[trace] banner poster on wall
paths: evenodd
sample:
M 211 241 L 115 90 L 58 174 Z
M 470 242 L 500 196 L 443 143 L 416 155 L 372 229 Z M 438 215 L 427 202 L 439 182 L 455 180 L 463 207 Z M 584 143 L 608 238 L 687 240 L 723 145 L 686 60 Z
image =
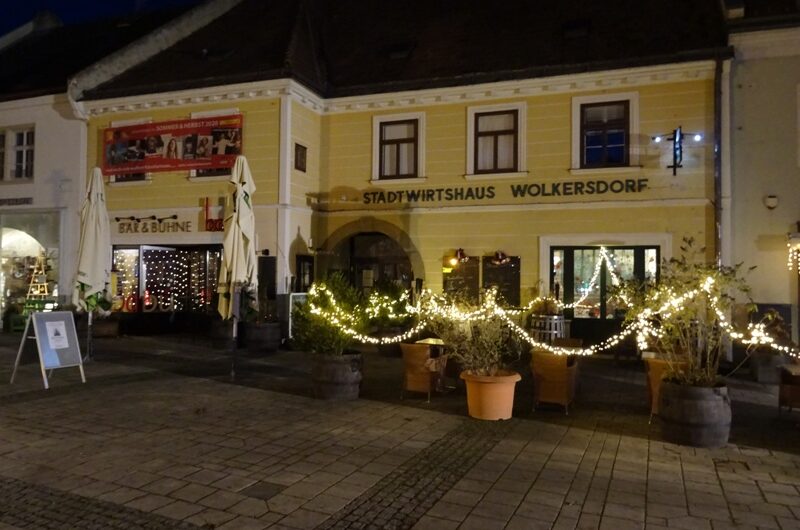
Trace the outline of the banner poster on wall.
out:
M 242 114 L 224 116 L 157 122 L 126 126 L 105 128 L 103 136 L 103 170 L 105 174 L 144 173 L 182 170 L 231 168 L 236 158 L 242 152 Z

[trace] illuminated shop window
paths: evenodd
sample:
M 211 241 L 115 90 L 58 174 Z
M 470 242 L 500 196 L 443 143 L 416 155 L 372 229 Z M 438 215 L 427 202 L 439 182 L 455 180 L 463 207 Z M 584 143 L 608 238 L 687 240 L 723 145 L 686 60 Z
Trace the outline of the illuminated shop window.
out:
M 112 310 L 126 312 L 213 312 L 215 307 L 213 300 L 216 294 L 216 287 L 222 251 L 217 247 L 165 247 L 141 246 L 133 248 L 115 247 L 113 254 L 113 267 L 115 275 Z

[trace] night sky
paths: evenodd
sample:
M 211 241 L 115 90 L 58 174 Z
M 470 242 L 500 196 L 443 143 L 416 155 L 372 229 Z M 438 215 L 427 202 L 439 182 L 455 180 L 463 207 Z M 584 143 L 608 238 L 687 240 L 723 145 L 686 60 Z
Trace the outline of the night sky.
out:
M 165 7 L 197 4 L 202 0 L 0 0 L 0 36 L 27 22 L 39 11 L 48 10 L 57 14 L 65 24 L 72 24 L 92 20 L 111 17 L 138 11 L 150 11 Z

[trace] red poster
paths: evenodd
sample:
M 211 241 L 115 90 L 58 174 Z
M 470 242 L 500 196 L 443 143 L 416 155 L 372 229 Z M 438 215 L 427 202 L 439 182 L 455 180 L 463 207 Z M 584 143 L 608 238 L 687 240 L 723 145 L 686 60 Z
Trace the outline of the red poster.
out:
M 242 148 L 242 127 L 243 119 L 241 115 L 225 116 L 169 121 L 108 128 L 104 130 L 103 159 L 103 173 L 114 174 L 158 172 L 197 169 L 215 169 L 232 167 Z

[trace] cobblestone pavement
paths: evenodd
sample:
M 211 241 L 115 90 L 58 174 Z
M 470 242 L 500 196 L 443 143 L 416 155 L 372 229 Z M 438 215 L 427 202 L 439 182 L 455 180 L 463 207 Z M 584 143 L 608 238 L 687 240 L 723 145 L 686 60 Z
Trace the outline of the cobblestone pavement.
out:
M 434 398 L 432 406 L 413 396 L 401 402 L 394 377 L 400 371 L 400 360 L 370 357 L 362 399 L 344 404 L 309 399 L 303 356 L 286 352 L 264 359 L 243 359 L 236 385 L 229 382 L 226 356 L 191 343 L 167 344 L 144 340 L 98 341 L 98 360 L 86 366 L 88 383 L 81 385 L 75 368 L 55 371 L 50 391 L 42 391 L 37 367 L 24 367 L 15 386 L 7 384 L 16 348 L 0 341 L 0 530 L 19 528 L 222 528 L 226 529 L 293 528 L 526 528 L 703 528 L 800 528 L 800 449 L 796 416 L 776 417 L 774 389 L 744 382 L 732 383 L 737 426 L 729 446 L 718 450 L 691 449 L 661 442 L 656 423 L 648 426 L 641 367 L 596 360 L 583 364 L 578 402 L 567 417 L 558 408 L 530 411 L 529 388 L 520 383 L 514 421 L 490 423 L 471 420 L 464 415 L 464 396 L 458 391 Z

